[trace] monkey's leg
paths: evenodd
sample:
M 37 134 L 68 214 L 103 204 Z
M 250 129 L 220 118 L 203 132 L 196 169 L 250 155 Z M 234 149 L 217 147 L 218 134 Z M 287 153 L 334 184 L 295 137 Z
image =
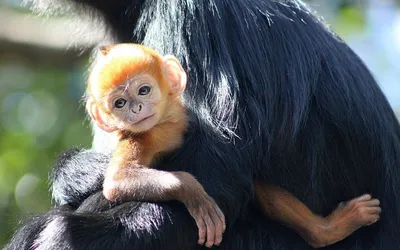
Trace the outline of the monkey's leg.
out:
M 305 240 L 311 245 L 316 248 L 322 247 L 333 244 L 345 238 L 361 227 L 373 224 L 378 220 L 381 210 L 379 200 L 373 198 L 369 195 L 363 195 L 347 202 L 342 202 L 328 217 L 322 217 L 315 214 L 303 203 L 290 193 L 283 189 L 277 186 L 264 184 L 258 182 L 256 185 L 256 193 L 259 201 L 267 215 L 273 219 L 281 222 L 298 233 Z

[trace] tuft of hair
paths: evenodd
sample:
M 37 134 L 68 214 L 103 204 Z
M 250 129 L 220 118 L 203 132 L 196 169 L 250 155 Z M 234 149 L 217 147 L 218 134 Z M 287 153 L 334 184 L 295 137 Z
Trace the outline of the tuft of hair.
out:
M 135 44 L 120 44 L 113 46 L 106 52 L 101 53 L 90 73 L 88 81 L 88 91 L 96 100 L 100 100 L 112 90 L 118 86 L 125 84 L 129 84 L 128 80 L 133 77 L 144 73 L 148 73 L 156 79 L 162 79 L 162 67 L 161 69 L 162 60 L 161 56 L 153 50 L 147 47 Z
M 72 148 L 60 154 L 58 159 L 50 174 L 49 179 L 54 180 L 51 184 L 51 187 L 53 203 L 58 206 L 67 204 L 74 205 L 78 205 L 93 193 L 97 192 L 102 190 L 102 184 L 104 177 L 105 169 L 109 162 L 111 155 L 100 153 L 94 150 L 87 150 Z M 88 177 L 85 182 L 80 182 L 83 175 Z M 70 183 L 74 183 L 74 185 L 69 185 Z M 78 166 L 77 170 L 73 170 Z

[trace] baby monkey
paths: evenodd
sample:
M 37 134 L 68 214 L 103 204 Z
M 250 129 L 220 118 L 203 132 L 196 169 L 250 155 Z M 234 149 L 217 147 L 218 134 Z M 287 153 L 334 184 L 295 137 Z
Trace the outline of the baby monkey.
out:
M 121 44 L 113 46 L 105 46 L 100 49 L 101 57 L 90 73 L 87 87 L 88 99 L 86 105 L 88 113 L 97 126 L 107 132 L 118 131 L 119 141 L 106 172 L 103 188 L 103 193 L 106 198 L 112 201 L 129 201 L 133 200 L 150 201 L 156 201 L 177 200 L 183 202 L 191 215 L 195 220 L 199 230 L 199 244 L 204 244 L 207 237 L 206 246 L 219 245 L 222 239 L 222 235 L 225 230 L 225 219 L 224 215 L 216 203 L 205 191 L 202 185 L 190 174 L 186 172 L 169 172 L 151 169 L 159 156 L 164 153 L 169 152 L 181 146 L 188 126 L 188 118 L 182 103 L 181 95 L 185 88 L 187 80 L 186 74 L 177 59 L 171 55 L 162 57 L 150 48 L 133 44 Z
M 169 172 L 151 169 L 159 156 L 178 148 L 182 145 L 188 124 L 188 118 L 180 96 L 186 87 L 187 75 L 175 57 L 171 56 L 162 57 L 148 47 L 132 44 L 119 44 L 100 48 L 101 57 L 90 73 L 87 90 L 88 96 L 86 107 L 89 114 L 98 127 L 107 132 L 118 132 L 119 140 L 111 161 L 107 168 L 103 188 L 104 197 L 113 201 L 155 201 L 178 200 L 185 204 L 190 214 L 195 220 L 199 230 L 198 243 L 209 247 L 220 244 L 225 227 L 225 217 L 216 203 L 205 191 L 202 185 L 188 172 Z M 255 191 L 262 208 L 268 217 L 282 222 L 293 229 L 315 248 L 332 244 L 345 238 L 359 228 L 377 222 L 380 212 L 379 201 L 368 195 L 361 196 L 347 203 L 343 203 L 329 216 L 324 218 L 316 215 L 290 193 L 276 186 L 256 182 Z

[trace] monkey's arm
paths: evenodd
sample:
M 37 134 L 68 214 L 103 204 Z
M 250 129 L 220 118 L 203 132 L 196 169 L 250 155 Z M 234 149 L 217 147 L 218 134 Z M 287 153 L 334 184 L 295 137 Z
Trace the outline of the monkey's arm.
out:
M 222 235 L 226 228 L 224 215 L 216 203 L 205 191 L 203 187 L 191 174 L 181 171 L 171 172 L 152 169 L 148 167 L 154 157 L 154 152 L 145 148 L 142 149 L 140 144 L 134 145 L 130 140 L 123 140 L 118 143 L 116 150 L 106 171 L 105 179 L 103 185 L 103 194 L 108 200 L 115 201 L 157 201 L 178 200 L 185 204 L 190 214 L 195 220 L 199 230 L 199 235 L 198 244 L 204 244 L 207 235 L 206 246 L 210 247 L 214 244 L 219 245 L 222 240 Z
M 195 220 L 199 230 L 199 235 L 198 244 L 204 244 L 207 235 L 207 241 L 206 245 L 210 248 L 213 244 L 218 245 L 222 242 L 222 235 L 226 228 L 224 215 L 216 203 L 204 190 L 203 186 L 190 174 L 186 172 L 169 172 L 135 166 L 122 168 L 110 165 L 107 171 L 103 188 L 103 192 L 107 199 L 111 200 L 126 201 L 136 200 L 137 201 L 156 201 L 179 200 L 185 204 L 190 214 Z
M 156 201 L 179 200 L 186 204 L 191 197 L 195 196 L 205 196 L 206 193 L 200 183 L 197 182 L 193 176 L 185 172 L 169 172 L 152 169 L 138 165 L 120 168 L 119 166 L 111 166 L 108 167 L 103 187 L 105 196 L 110 200 L 127 201 L 137 200 L 146 201 Z
M 154 151 L 144 147 L 139 143 L 129 139 L 120 140 L 116 148 L 112 158 L 106 170 L 105 179 L 103 185 L 103 193 L 106 198 L 110 200 L 127 201 L 137 200 L 144 201 L 155 201 L 178 200 L 186 204 L 188 202 L 186 197 L 190 197 L 194 195 L 205 196 L 206 194 L 201 184 L 197 182 L 193 176 L 185 172 L 170 172 L 151 169 L 149 167 L 154 157 Z
M 305 240 L 311 245 L 316 248 L 333 244 L 345 238 L 361 227 L 375 223 L 379 219 L 379 215 L 381 210 L 379 206 L 379 200 L 372 199 L 370 195 L 364 195 L 345 203 L 343 201 L 328 217 L 322 217 L 315 214 L 303 203 L 290 193 L 280 187 L 256 182 L 256 192 L 259 202 L 266 213 L 270 218 L 281 222 L 298 233 Z

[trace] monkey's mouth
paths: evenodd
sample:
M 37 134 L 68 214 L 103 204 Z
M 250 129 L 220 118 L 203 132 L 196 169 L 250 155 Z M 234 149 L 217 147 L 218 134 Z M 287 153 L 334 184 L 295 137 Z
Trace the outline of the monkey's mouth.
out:
M 156 114 L 152 114 L 152 115 L 146 117 L 134 123 L 134 124 L 138 124 L 146 120 L 147 120 L 155 115 Z

